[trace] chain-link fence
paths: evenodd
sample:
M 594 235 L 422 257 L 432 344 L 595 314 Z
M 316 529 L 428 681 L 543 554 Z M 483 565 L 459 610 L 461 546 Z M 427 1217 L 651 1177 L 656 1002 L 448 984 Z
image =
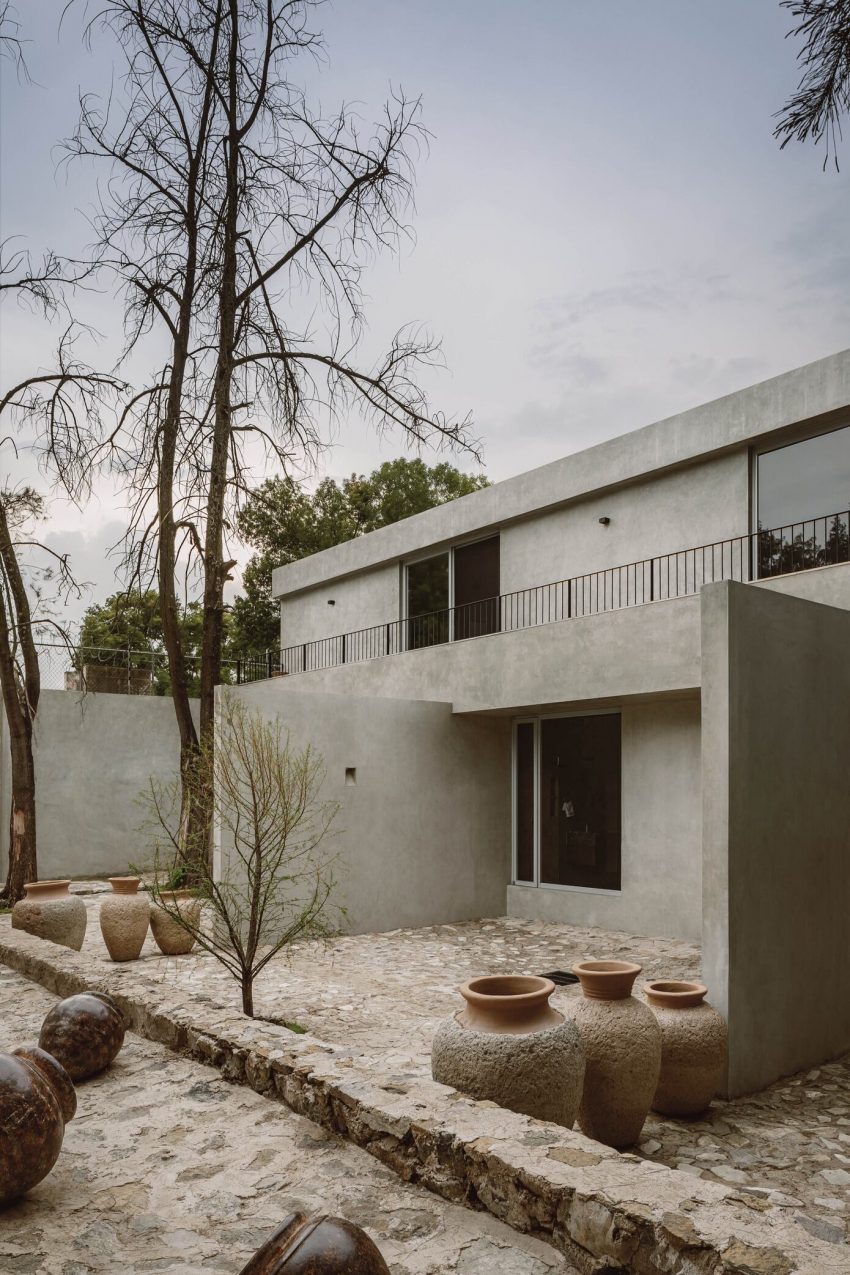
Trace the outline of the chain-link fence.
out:
M 59 643 L 39 643 L 37 648 L 43 689 L 74 691 L 104 692 L 122 694 L 168 696 L 172 690 L 167 655 L 163 652 L 76 646 Z M 223 660 L 221 668 L 221 682 L 235 685 L 271 677 L 279 668 L 279 653 L 269 651 L 244 658 Z M 197 696 L 200 690 L 200 656 L 189 656 L 186 660 L 190 695 Z

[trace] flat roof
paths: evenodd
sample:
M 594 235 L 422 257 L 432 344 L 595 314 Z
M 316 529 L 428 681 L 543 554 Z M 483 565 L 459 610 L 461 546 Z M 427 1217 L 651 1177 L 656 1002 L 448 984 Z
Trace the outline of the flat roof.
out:
M 282 598 L 340 578 L 389 564 L 479 533 L 484 534 L 607 488 L 620 486 L 650 474 L 691 463 L 716 453 L 742 446 L 774 431 L 850 407 L 850 348 L 749 387 L 569 455 L 486 488 L 274 570 L 272 581 L 273 596 Z

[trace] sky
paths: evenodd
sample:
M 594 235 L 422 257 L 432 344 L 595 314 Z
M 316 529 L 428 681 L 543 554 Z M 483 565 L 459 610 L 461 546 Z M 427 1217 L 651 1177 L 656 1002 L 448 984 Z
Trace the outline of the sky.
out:
M 822 167 L 823 153 L 809 145 L 778 149 L 772 117 L 796 85 L 795 43 L 784 38 L 791 19 L 775 0 L 642 0 L 509 0 L 336 0 L 319 10 L 329 56 L 304 78 L 325 106 L 356 100 L 364 120 L 374 120 L 391 87 L 421 97 L 431 145 L 417 166 L 415 241 L 396 259 L 380 259 L 366 277 L 368 327 L 363 354 L 376 354 L 402 324 L 419 320 L 442 339 L 446 370 L 427 382 L 437 405 L 450 413 L 472 412 L 487 474 L 496 481 L 850 346 L 850 142 L 840 172 Z M 78 252 L 92 237 L 86 219 L 95 202 L 97 173 L 59 164 L 56 144 L 74 128 L 79 91 L 103 91 L 113 72 L 113 50 L 101 41 L 88 51 L 79 37 L 86 0 L 79 0 L 58 29 L 65 0 L 17 0 L 32 81 L 23 83 L 5 65 L 0 100 L 0 228 L 34 251 Z M 125 525 L 122 496 L 103 481 L 84 512 L 53 499 L 47 536 L 92 587 L 87 600 L 100 600 L 115 589 L 116 558 L 106 557 Z M 355 419 L 342 425 L 321 460 L 321 472 L 337 477 L 369 468 L 406 450 L 399 436 L 378 437 Z M 53 338 L 34 317 L 9 309 L 0 332 L 0 384 L 45 363 Z M 121 333 L 121 306 L 107 294 L 85 299 L 86 316 L 103 334 L 106 351 Z M 479 468 L 461 454 L 461 468 Z

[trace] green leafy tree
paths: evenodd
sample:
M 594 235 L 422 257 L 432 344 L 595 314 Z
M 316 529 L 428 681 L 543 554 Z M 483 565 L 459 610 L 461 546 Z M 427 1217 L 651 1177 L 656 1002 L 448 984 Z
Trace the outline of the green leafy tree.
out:
M 271 595 L 271 570 L 488 486 L 490 481 L 482 474 L 466 474 L 445 461 L 430 467 L 421 460 L 401 458 L 383 463 L 368 476 L 354 474 L 340 482 L 325 478 L 312 494 L 289 478 L 270 478 L 249 496 L 237 518 L 239 536 L 256 550 L 243 574 L 244 594 L 236 599 L 232 611 L 230 634 L 233 652 L 240 655 L 275 648 L 279 645 L 279 610 Z
M 123 591 L 112 595 L 103 603 L 90 606 L 83 617 L 76 655 L 76 664 L 79 670 L 86 664 L 100 664 L 152 670 L 151 694 L 166 695 L 171 694 L 171 683 L 162 625 L 160 600 L 157 590 L 143 592 Z M 197 695 L 199 690 L 199 663 L 203 631 L 203 609 L 199 602 L 191 601 L 184 606 L 179 607 L 178 622 L 187 660 L 190 694 Z M 230 681 L 229 669 L 224 666 L 222 681 Z

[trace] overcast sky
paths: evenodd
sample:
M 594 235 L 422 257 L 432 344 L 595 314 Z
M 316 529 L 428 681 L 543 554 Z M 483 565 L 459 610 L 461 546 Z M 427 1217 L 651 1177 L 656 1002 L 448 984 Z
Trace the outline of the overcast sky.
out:
M 435 384 L 438 404 L 450 412 L 473 412 L 489 476 L 503 478 L 850 345 L 850 145 L 845 146 L 843 171 L 822 171 L 822 155 L 812 147 L 777 148 L 771 117 L 796 84 L 795 45 L 783 38 L 790 19 L 777 1 L 583 0 L 337 0 L 320 11 L 330 58 L 313 82 L 326 108 L 341 99 L 358 100 L 363 117 L 374 119 L 391 84 L 422 97 L 433 144 L 418 168 L 416 246 L 372 269 L 367 282 L 370 349 L 380 347 L 402 323 L 420 319 L 442 337 L 448 370 Z M 95 197 L 91 171 L 56 172 L 55 143 L 73 129 L 78 91 L 107 86 L 112 68 L 108 46 L 85 51 L 75 15 L 57 30 L 64 0 L 17 0 L 33 83 L 19 83 L 6 66 L 2 85 L 1 233 L 23 235 L 32 251 L 78 252 L 88 236 L 84 215 Z M 99 501 L 82 515 L 56 504 L 51 511 L 51 542 L 73 553 L 76 567 L 101 599 L 114 585 L 105 550 L 122 532 L 121 502 L 104 486 Z M 339 432 L 324 467 L 334 477 L 369 467 L 404 450 L 398 438 L 378 439 L 353 422 Z M 49 345 L 39 324 L 14 310 L 3 323 L 2 384 L 47 359 Z M 105 295 L 88 312 L 108 338 L 120 329 L 120 311 Z

